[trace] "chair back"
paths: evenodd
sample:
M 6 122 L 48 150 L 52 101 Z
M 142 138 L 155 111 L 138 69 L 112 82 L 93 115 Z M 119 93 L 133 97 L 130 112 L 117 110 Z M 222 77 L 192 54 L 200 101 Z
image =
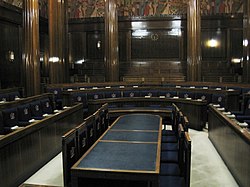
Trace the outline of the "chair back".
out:
M 84 122 L 78 126 L 76 128 L 76 132 L 77 144 L 78 160 L 88 149 L 88 145 L 87 132 L 86 121 Z
M 9 98 L 8 94 L 0 94 L 0 101 L 5 102 L 9 100 Z
M 70 169 L 76 162 L 78 158 L 77 147 L 77 142 L 76 129 L 72 129 L 62 136 L 62 148 L 63 166 L 64 185 L 65 186 L 70 186 L 71 179 L 70 170 Z
M 48 98 L 46 99 L 41 100 L 41 106 L 43 115 L 44 114 L 52 114 L 54 109 L 53 108 L 51 103 L 49 99 Z
M 100 117 L 101 125 L 102 133 L 106 131 L 108 129 L 109 123 L 109 118 L 108 109 L 108 105 L 107 103 L 103 105 L 102 106 L 99 110 L 100 110 Z
M 40 101 L 37 101 L 30 103 L 31 114 L 32 118 L 34 117 L 36 119 L 41 119 L 43 114 L 41 105 Z
M 245 108 L 244 115 L 250 115 L 250 100 L 249 98 L 245 104 Z
M 18 106 L 17 110 L 18 112 L 18 122 L 21 123 L 27 123 L 28 125 L 28 121 L 32 118 L 31 117 L 30 105 L 28 104 L 23 104 L 25 105 Z
M 87 136 L 88 144 L 87 142 L 88 148 L 93 145 L 93 144 L 95 141 L 95 137 L 96 137 L 95 133 L 96 133 L 94 129 L 95 123 L 95 116 L 93 115 L 91 115 L 84 119 L 85 123 L 86 121 L 87 132 Z
M 101 122 L 100 114 L 100 110 L 98 110 L 93 114 L 94 118 L 94 129 L 95 133 L 96 137 L 95 135 L 95 140 L 96 140 L 100 137 L 102 133 Z
M 215 104 L 220 104 L 221 106 L 225 106 L 225 96 L 220 94 L 213 94 L 212 97 L 212 103 Z
M 186 185 L 184 186 L 189 187 L 190 187 L 190 178 L 191 162 L 191 140 L 188 132 L 185 132 L 183 147 L 183 175 L 185 179 L 185 183 Z
M 8 94 L 9 96 L 9 101 L 13 101 L 17 98 L 20 98 L 21 97 L 19 92 L 17 91 L 13 92 L 12 92 Z
M 4 127 L 9 128 L 13 127 L 17 125 L 18 125 L 18 117 L 17 108 L 10 108 L 2 110 L 3 121 Z

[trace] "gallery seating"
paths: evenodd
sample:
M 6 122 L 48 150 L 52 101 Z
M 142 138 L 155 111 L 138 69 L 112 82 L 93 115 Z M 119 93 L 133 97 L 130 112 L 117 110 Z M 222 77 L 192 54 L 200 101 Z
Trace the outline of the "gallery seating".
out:
M 94 134 L 95 132 L 95 117 L 92 115 L 89 116 L 83 120 L 86 122 L 87 131 L 88 147 L 89 148 L 90 146 L 94 144 L 96 135 Z
M 16 100 L 24 97 L 24 89 L 21 87 L 13 87 L 15 88 L 0 89 L 0 102 L 7 102 Z
M 18 113 L 18 122 L 19 126 L 25 126 L 30 124 L 29 120 L 33 119 L 31 117 L 31 115 L 30 104 L 23 104 L 17 107 Z
M 17 108 L 10 108 L 2 110 L 2 115 L 4 128 L 6 133 L 13 131 L 18 124 L 18 115 Z
M 80 124 L 80 125 L 75 128 L 76 129 L 77 145 L 78 158 L 80 158 L 88 149 L 88 143 L 89 143 L 87 138 L 88 136 L 87 137 L 87 132 L 86 121 L 84 121 L 84 122 Z
M 54 106 L 52 96 L 54 95 L 50 94 L 46 93 L 46 94 L 37 95 L 37 96 L 28 97 L 8 102 L 5 102 L 0 105 L 0 116 L 3 126 L 1 130 L 1 134 L 7 134 L 21 127 L 24 127 L 30 124 L 31 124 L 30 120 L 40 120 L 44 118 L 43 114 L 44 115 L 54 114 Z

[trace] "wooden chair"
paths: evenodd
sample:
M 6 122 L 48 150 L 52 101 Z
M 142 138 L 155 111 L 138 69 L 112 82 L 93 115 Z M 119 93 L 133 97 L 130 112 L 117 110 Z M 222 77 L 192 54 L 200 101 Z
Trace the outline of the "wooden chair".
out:
M 177 142 L 178 149 L 176 150 L 170 150 L 166 149 L 166 146 L 165 148 L 163 143 L 162 143 L 161 160 L 162 163 L 176 163 L 178 164 L 181 159 L 182 155 L 181 153 L 183 144 L 184 130 L 182 124 L 179 124 L 178 127 L 178 144 Z
M 77 142 L 76 129 L 72 129 L 62 136 L 62 147 L 63 165 L 63 170 L 64 182 L 64 186 L 70 186 L 71 181 L 70 170 L 70 169 L 73 165 L 78 159 L 77 146 Z
M 88 149 L 88 145 L 87 132 L 86 121 L 84 122 L 78 126 L 76 128 L 76 132 L 77 146 L 78 158 L 80 158 Z
M 93 145 L 93 144 L 95 141 L 95 137 L 96 137 L 95 133 L 96 133 L 94 129 L 95 127 L 93 126 L 95 126 L 94 122 L 95 124 L 95 119 L 94 115 L 91 115 L 84 119 L 84 120 L 86 123 L 87 132 L 88 148 Z
M 94 118 L 94 128 L 95 134 L 94 132 L 95 136 L 95 141 L 101 136 L 102 132 L 101 125 L 100 110 L 98 110 L 93 114 Z
M 102 133 L 106 131 L 108 129 L 109 123 L 109 116 L 108 109 L 108 105 L 107 103 L 103 105 L 102 106 L 99 110 L 100 111 L 100 115 L 101 127 Z
M 183 147 L 181 148 L 180 149 L 182 156 L 183 159 L 179 161 L 181 174 L 180 176 L 172 175 L 173 174 L 167 175 L 160 175 L 160 187 L 190 187 L 190 177 L 191 159 L 191 140 L 188 132 L 185 132 L 184 135 Z

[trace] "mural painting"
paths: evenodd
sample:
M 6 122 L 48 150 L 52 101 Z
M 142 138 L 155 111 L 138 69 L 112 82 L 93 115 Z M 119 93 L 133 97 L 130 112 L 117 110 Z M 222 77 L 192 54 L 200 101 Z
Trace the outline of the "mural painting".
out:
M 68 3 L 68 9 L 69 17 L 72 18 L 80 18 L 97 17 L 103 17 L 104 15 L 104 11 L 105 1 L 103 0 L 69 0 Z
M 207 15 L 224 14 L 242 13 L 243 13 L 243 0 L 201 0 L 201 14 L 203 15 Z
M 42 17 L 48 18 L 48 0 L 40 0 L 38 1 L 39 5 L 39 15 Z M 3 0 L 3 2 L 5 2 L 14 6 L 21 8 L 23 8 L 23 0 Z
M 117 0 L 118 16 L 132 17 L 143 16 L 158 16 L 171 15 L 186 14 L 186 0 Z M 99 17 L 104 17 L 104 0 L 69 0 L 68 5 L 69 3 L 69 18 L 78 18 Z
M 17 7 L 22 8 L 23 2 L 23 0 L 4 0 L 2 1 Z

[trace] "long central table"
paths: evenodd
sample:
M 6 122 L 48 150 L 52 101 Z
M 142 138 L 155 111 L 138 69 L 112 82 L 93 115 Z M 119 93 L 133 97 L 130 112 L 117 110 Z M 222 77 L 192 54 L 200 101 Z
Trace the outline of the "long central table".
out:
M 160 155 L 161 136 L 162 122 L 161 116 L 148 114 L 130 114 L 119 117 L 97 142 L 87 151 L 71 169 L 72 182 L 72 186 L 101 186 L 105 187 L 120 186 L 118 187 L 127 186 L 146 186 L 159 187 Z

